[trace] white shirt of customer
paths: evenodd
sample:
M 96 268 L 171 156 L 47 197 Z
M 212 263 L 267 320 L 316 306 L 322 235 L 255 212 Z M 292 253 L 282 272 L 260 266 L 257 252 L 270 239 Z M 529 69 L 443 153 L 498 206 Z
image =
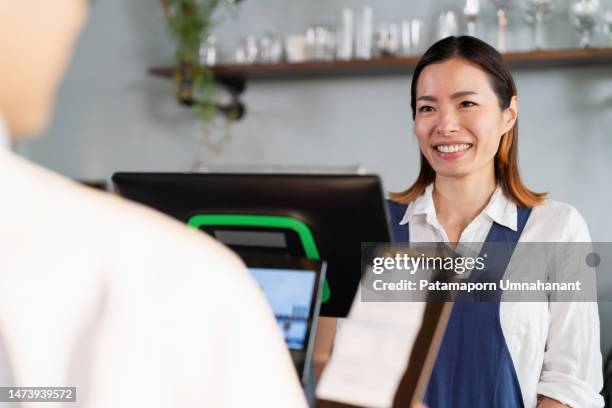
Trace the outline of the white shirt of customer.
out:
M 153 211 L 110 195 L 88 189 L 29 162 L 0 147 L 0 319 L 0 335 L 10 362 L 10 375 L 15 386 L 77 386 L 77 403 L 69 406 L 97 408 L 172 407 L 304 407 L 306 403 L 286 347 L 267 302 L 242 264 L 230 251 L 212 239 Z M 0 120 L 0 139 L 9 140 Z M 24 403 L 23 407 L 38 407 L 37 403 Z

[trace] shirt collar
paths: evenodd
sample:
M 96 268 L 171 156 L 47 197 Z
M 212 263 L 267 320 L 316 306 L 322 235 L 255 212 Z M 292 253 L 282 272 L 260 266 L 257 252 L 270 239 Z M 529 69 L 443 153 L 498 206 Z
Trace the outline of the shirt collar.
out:
M 406 225 L 412 217 L 418 215 L 426 215 L 429 221 L 429 217 L 435 217 L 435 208 L 432 195 L 433 189 L 433 182 L 426 187 L 426 188 L 424 193 L 409 205 L 405 214 L 403 218 L 400 222 L 400 225 Z
M 509 199 L 504 193 L 502 188 L 498 185 L 491 198 L 488 204 L 483 211 L 483 213 L 490 217 L 494 222 L 507 227 L 517 232 L 517 205 Z
M 0 151 L 3 150 L 9 150 L 11 144 L 11 140 L 6 125 L 2 116 L 1 114 L 0 117 Z
M 517 230 L 517 208 L 515 203 L 508 199 L 503 192 L 502 188 L 498 185 L 482 213 L 489 217 L 493 221 L 499 224 L 507 227 L 515 231 Z M 428 186 L 423 194 L 409 205 L 403 218 L 400 222 L 400 225 L 405 225 L 413 216 L 426 214 L 426 222 L 433 224 L 437 218 L 433 198 L 433 183 Z

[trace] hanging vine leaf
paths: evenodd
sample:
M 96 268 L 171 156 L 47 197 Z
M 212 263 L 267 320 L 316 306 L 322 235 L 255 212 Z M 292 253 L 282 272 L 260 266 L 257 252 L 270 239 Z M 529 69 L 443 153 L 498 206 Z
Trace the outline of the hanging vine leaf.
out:
M 216 8 L 222 0 L 161 0 L 167 22 L 169 32 L 176 45 L 175 56 L 175 81 L 177 85 L 177 99 L 182 103 L 188 105 L 194 105 L 194 115 L 205 122 L 212 119 L 216 110 L 216 106 L 214 102 L 214 75 L 211 69 L 200 63 L 200 46 L 203 38 L 209 35 L 213 25 L 212 16 Z

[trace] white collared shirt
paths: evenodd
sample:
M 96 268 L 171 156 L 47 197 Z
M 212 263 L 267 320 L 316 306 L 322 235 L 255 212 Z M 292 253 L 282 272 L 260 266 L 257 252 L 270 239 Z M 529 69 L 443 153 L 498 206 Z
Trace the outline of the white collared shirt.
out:
M 500 320 L 521 388 L 524 402 L 526 408 L 536 407 L 538 394 L 550 397 L 572 407 L 591 408 L 604 406 L 603 398 L 598 394 L 603 385 L 598 311 L 596 302 L 554 302 L 548 303 L 520 302 L 501 302 Z M 533 209 L 520 238 L 520 242 L 590 242 L 590 235 L 584 219 L 573 206 L 547 199 L 544 204 Z M 465 228 L 459 239 L 460 243 L 484 242 L 493 221 L 517 231 L 517 206 L 503 194 L 502 188 L 498 186 L 484 210 Z M 437 217 L 432 195 L 433 184 L 428 187 L 423 195 L 409 205 L 400 224 L 409 223 L 410 242 L 449 242 L 448 237 Z
M 114 196 L 83 187 L 0 148 L 0 251 L 0 355 L 4 347 L 8 355 L 13 383 L 0 386 L 77 386 L 77 401 L 70 406 L 91 408 L 176 407 L 306 407 L 304 395 L 279 328 L 263 295 L 238 258 L 213 239 L 154 211 Z M 39 404 L 25 402 L 23 408 L 36 408 Z

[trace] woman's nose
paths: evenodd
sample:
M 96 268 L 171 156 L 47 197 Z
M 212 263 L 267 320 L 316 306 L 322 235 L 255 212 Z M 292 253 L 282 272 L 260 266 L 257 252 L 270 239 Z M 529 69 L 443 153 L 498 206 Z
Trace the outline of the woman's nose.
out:
M 440 110 L 439 120 L 436 125 L 435 130 L 436 134 L 443 136 L 455 133 L 459 130 L 459 124 L 456 116 L 451 110 L 445 109 L 447 110 Z

